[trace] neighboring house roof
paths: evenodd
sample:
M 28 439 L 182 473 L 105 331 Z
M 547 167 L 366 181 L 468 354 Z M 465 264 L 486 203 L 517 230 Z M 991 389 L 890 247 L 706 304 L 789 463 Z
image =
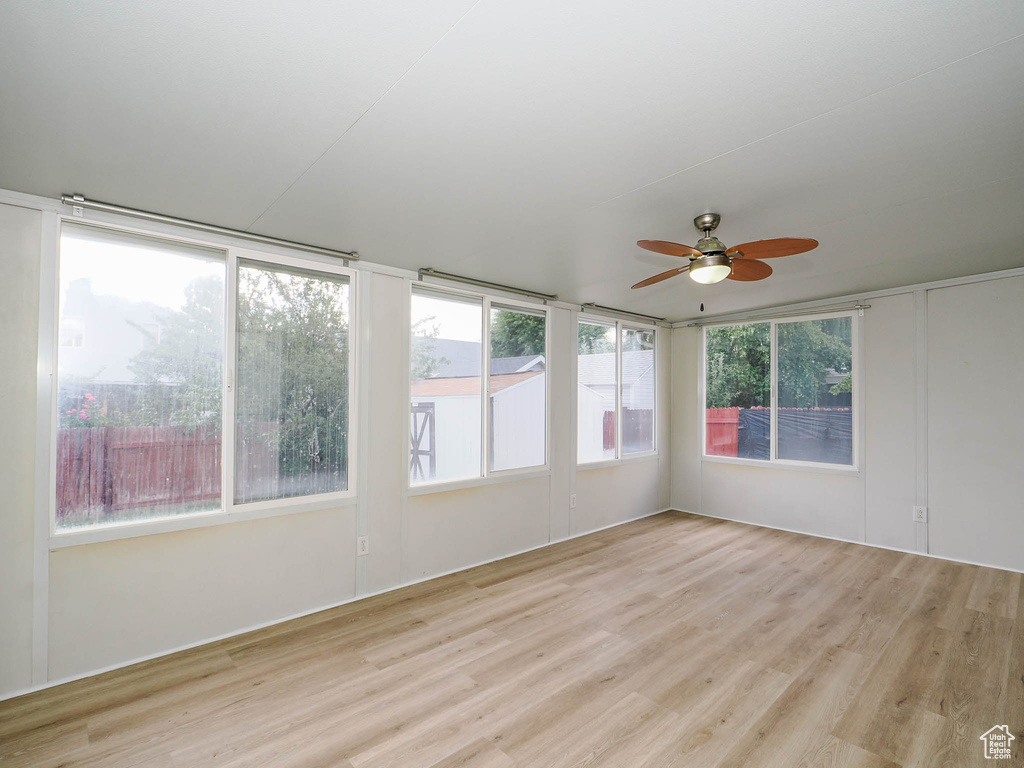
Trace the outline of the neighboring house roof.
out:
M 475 342 L 417 336 L 413 336 L 412 343 L 414 348 L 418 351 L 422 349 L 429 351 L 430 356 L 439 361 L 438 367 L 435 378 L 479 376 L 481 368 L 481 342 Z
M 472 377 L 431 378 L 413 382 L 411 388 L 411 397 L 434 397 L 479 395 L 481 390 L 480 376 Z M 542 374 L 542 371 L 528 371 L 528 372 L 499 375 L 493 375 L 489 377 L 491 391 L 492 395 L 517 384 Z
M 615 352 L 594 354 L 582 355 L 578 357 L 578 379 L 580 384 L 588 386 L 615 385 Z M 638 351 L 627 351 L 623 353 L 623 383 L 632 383 L 641 377 L 654 363 L 654 350 L 640 350 Z
M 529 355 L 525 356 L 521 356 L 502 358 L 495 358 L 491 360 L 491 376 L 503 374 L 544 370 L 545 366 L 545 357 L 542 355 Z
M 830 368 L 826 370 L 825 383 L 828 385 L 834 385 L 845 379 L 850 374 L 837 372 L 833 369 Z
M 450 378 L 479 376 L 481 368 L 481 354 L 482 344 L 478 342 L 414 336 L 412 342 L 415 351 L 429 351 L 429 355 L 439 362 L 434 378 Z M 545 369 L 545 359 L 542 354 L 492 359 L 492 374 L 503 374 Z

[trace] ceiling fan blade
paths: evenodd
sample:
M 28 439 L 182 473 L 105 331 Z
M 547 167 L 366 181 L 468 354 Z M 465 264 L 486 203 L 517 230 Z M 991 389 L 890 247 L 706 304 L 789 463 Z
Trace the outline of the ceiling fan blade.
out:
M 691 257 L 695 258 L 703 256 L 702 252 L 692 247 L 672 242 L 656 240 L 641 240 L 636 242 L 638 246 L 647 250 L 666 255 L 684 257 Z
M 646 279 L 631 286 L 632 290 L 646 287 L 668 279 L 677 275 L 685 273 L 689 270 L 689 263 L 686 266 L 673 269 L 667 271 Z
M 814 249 L 819 245 L 818 241 L 808 238 L 778 238 L 749 242 L 729 248 L 726 252 L 729 256 L 736 258 L 744 257 L 761 259 L 783 257 L 807 252 Z
M 739 281 L 755 281 L 764 279 L 770 276 L 773 272 L 771 266 L 766 263 L 752 259 L 738 259 L 733 262 L 733 270 L 728 279 Z

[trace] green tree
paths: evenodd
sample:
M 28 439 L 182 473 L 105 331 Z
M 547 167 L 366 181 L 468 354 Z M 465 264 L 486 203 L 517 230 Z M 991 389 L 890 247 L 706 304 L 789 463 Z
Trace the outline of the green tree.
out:
M 543 355 L 545 351 L 545 316 L 499 309 L 495 309 L 492 314 L 493 320 L 491 327 L 491 358 L 501 358 L 534 355 Z
M 192 429 L 204 426 L 220 426 L 221 417 L 224 325 L 223 320 L 224 293 L 223 280 L 217 277 L 205 277 L 193 281 L 186 287 L 184 307 L 180 310 L 163 310 L 156 317 L 160 332 L 135 325 L 146 339 L 143 350 L 134 356 L 128 366 L 140 387 L 137 401 L 126 414 L 110 415 L 111 419 L 130 422 L 130 426 L 155 426 L 166 424 Z
M 770 402 L 770 324 L 766 323 L 751 324 L 710 328 L 706 331 L 706 408 L 767 406 Z
M 836 391 L 832 393 L 826 385 L 826 377 L 831 374 L 849 375 L 851 371 L 852 353 L 852 323 L 850 317 L 841 317 L 818 320 L 780 323 L 777 327 L 779 358 L 778 367 L 779 405 L 785 407 L 809 408 L 819 406 L 821 397 L 827 392 L 838 395 L 843 389 L 843 380 L 836 385 Z
M 578 354 L 595 354 L 615 351 L 614 330 L 609 333 L 609 327 L 588 323 L 580 322 L 578 326 Z
M 837 395 L 851 390 L 852 324 L 849 317 L 777 324 L 779 405 L 785 407 L 810 408 L 819 405 L 824 394 Z M 706 338 L 706 381 L 707 407 L 742 407 L 767 406 L 770 402 L 770 323 L 753 324 L 708 328 Z M 827 377 L 834 374 L 844 375 L 842 379 L 830 389 L 827 385 Z
M 411 380 L 416 381 L 435 376 L 441 365 L 451 363 L 446 357 L 436 355 L 434 342 L 439 334 L 439 324 L 435 322 L 436 316 L 429 316 L 421 319 L 412 324 L 411 360 Z
M 835 395 L 852 392 L 852 373 L 846 375 L 843 379 L 830 388 L 830 394 Z
M 650 350 L 654 348 L 654 331 L 635 331 L 627 329 L 623 334 L 622 345 L 623 351 L 628 352 Z
M 246 267 L 239 270 L 237 322 L 238 346 L 236 413 L 240 443 L 244 447 L 249 440 L 255 451 L 270 447 L 277 456 L 277 466 L 282 484 L 276 495 L 343 489 L 347 480 L 349 418 L 349 348 L 348 285 L 325 277 Z

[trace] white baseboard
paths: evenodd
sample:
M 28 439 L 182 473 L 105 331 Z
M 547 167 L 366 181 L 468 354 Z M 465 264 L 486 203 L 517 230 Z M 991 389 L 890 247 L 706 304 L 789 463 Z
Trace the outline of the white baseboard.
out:
M 394 591 L 534 551 L 560 543 L 592 534 L 673 510 L 671 506 L 601 527 L 575 534 L 497 557 L 420 578 L 370 593 L 355 595 L 338 602 L 321 606 L 284 617 L 257 624 L 158 652 L 35 686 L 0 694 L 0 702 L 120 669 L 255 631 Z
M 960 559 L 929 553 L 888 546 L 865 541 L 855 540 L 802 530 L 770 525 L 705 513 L 679 509 L 672 506 L 668 511 L 676 511 L 703 517 L 728 521 L 758 527 L 810 536 L 898 552 L 958 563 L 1007 571 L 1014 573 L 1024 573 L 1024 570 L 1003 566 Z

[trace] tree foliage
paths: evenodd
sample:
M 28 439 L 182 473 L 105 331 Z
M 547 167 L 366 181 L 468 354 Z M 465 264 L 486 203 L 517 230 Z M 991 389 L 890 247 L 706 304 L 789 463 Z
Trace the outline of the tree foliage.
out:
M 615 352 L 614 328 L 610 329 L 605 326 L 588 323 L 580 322 L 578 326 L 578 354 L 591 354 L 611 352 Z
M 706 334 L 706 402 L 708 408 L 769 406 L 770 402 L 770 323 L 757 323 L 743 325 L 708 328 Z
M 224 295 L 223 281 L 215 276 L 193 280 L 185 289 L 185 303 L 182 310 L 163 309 L 156 317 L 160 332 L 155 333 L 151 328 L 136 326 L 146 339 L 143 349 L 133 357 L 128 366 L 139 386 L 137 400 L 125 413 L 108 413 L 108 419 L 126 426 L 149 426 L 172 425 L 190 429 L 221 424 L 224 321 L 223 316 Z
M 493 320 L 491 327 L 491 358 L 502 358 L 535 355 L 543 355 L 545 351 L 545 316 L 500 309 L 495 309 L 492 314 Z
M 783 407 L 811 408 L 820 405 L 824 395 L 833 394 L 826 385 L 826 377 L 831 374 L 845 375 L 850 373 L 852 360 L 852 323 L 849 317 L 782 323 L 777 326 L 779 405 Z
M 777 324 L 779 405 L 783 407 L 810 408 L 818 406 L 828 396 L 851 392 L 852 324 L 849 317 L 784 323 Z M 706 339 L 706 379 L 707 407 L 767 407 L 770 403 L 770 323 L 753 324 L 708 328 Z M 831 388 L 827 386 L 827 377 L 834 374 L 844 375 L 843 379 Z
M 623 332 L 622 347 L 624 352 L 628 352 L 648 350 L 653 350 L 654 346 L 654 332 L 649 330 L 639 330 L 627 329 Z
M 435 376 L 441 365 L 451 363 L 446 357 L 436 355 L 434 340 L 439 336 L 439 325 L 436 321 L 436 316 L 429 316 L 412 323 L 411 366 L 411 377 L 413 381 L 417 381 Z
M 348 285 L 328 279 L 246 267 L 239 271 L 239 292 L 237 316 L 238 350 L 236 416 L 241 441 L 251 440 L 257 446 L 273 445 L 281 477 L 300 477 L 313 486 L 304 491 L 325 491 L 343 488 L 348 459 L 349 404 L 348 400 L 349 352 Z

